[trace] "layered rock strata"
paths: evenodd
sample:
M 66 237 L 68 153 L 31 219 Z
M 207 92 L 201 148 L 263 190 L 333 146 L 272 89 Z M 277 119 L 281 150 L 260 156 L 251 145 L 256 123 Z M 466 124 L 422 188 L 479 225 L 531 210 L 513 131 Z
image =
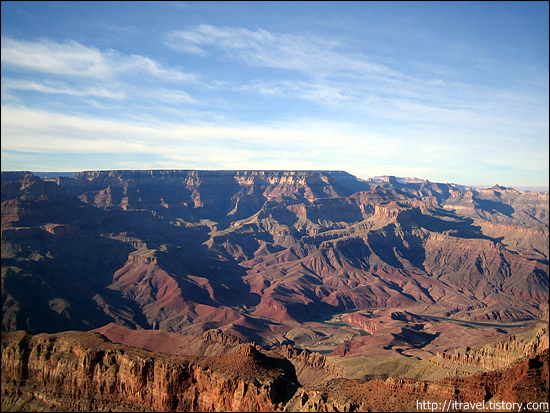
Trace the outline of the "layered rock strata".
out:
M 483 191 L 452 184 L 388 177 L 361 180 L 342 171 L 88 171 L 69 177 L 42 180 L 31 174 L 3 173 L 2 202 L 2 330 L 25 329 L 32 333 L 95 329 L 112 322 L 136 329 L 154 329 L 197 335 L 214 328 L 263 345 L 301 344 L 286 333 L 294 326 L 337 313 L 370 309 L 406 309 L 416 314 L 491 322 L 534 320 L 548 304 L 548 193 L 526 193 L 498 186 Z M 310 344 L 332 343 L 332 335 L 312 333 Z M 345 331 L 355 335 L 361 326 L 352 320 Z
M 55 335 L 44 334 L 32 336 L 22 332 L 2 333 L 2 411 L 22 410 L 75 411 L 104 411 L 109 409 L 131 411 L 270 411 L 279 410 L 292 396 L 299 386 L 293 367 L 286 359 L 275 355 L 267 356 L 253 346 L 247 344 L 236 347 L 233 352 L 215 357 L 191 357 L 167 355 L 112 343 L 97 333 L 66 332 Z
M 363 382 L 355 380 L 336 380 L 314 389 L 301 388 L 285 407 L 286 412 L 317 412 L 321 411 L 360 412 L 466 411 L 507 411 L 514 410 L 548 411 L 549 357 L 548 349 L 533 356 L 519 359 L 512 368 L 484 373 L 464 378 L 449 378 L 437 381 L 420 381 L 411 379 L 393 378 Z
M 483 346 L 462 348 L 458 349 L 451 353 L 438 354 L 438 357 L 460 364 L 491 369 L 507 367 L 520 358 L 531 357 L 549 348 L 548 313 L 548 307 L 540 319 L 535 321 L 529 326 L 522 331 L 511 335 L 503 340 Z
M 532 356 L 516 360 L 510 367 L 464 378 L 449 378 L 437 381 L 423 381 L 399 378 L 368 381 L 337 379 L 312 387 L 299 387 L 292 365 L 284 358 L 264 351 L 250 344 L 238 345 L 232 352 L 214 357 L 175 356 L 112 343 L 97 333 L 66 332 L 53 335 L 43 334 L 32 336 L 21 331 L 2 334 L 2 411 L 272 411 L 424 411 L 434 409 L 435 403 L 440 411 L 444 403 L 450 411 L 463 410 L 466 402 L 468 411 L 486 411 L 490 403 L 537 403 L 536 411 L 548 410 L 549 361 L 547 349 Z M 431 403 L 428 408 L 423 402 Z

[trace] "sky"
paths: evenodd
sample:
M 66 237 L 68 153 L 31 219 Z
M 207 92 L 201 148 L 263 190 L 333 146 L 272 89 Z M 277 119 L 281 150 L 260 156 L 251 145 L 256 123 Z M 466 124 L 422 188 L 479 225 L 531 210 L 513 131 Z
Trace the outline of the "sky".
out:
M 470 185 L 549 186 L 549 2 L 159 2 L 45 2 L 1 1 L 1 170 L 56 171 L 151 169 L 342 170 L 364 179 L 383 174 Z

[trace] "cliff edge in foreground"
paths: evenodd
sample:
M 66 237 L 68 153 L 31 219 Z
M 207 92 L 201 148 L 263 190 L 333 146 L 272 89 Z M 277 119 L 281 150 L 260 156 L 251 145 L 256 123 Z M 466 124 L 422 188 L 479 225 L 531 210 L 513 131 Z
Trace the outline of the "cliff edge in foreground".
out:
M 99 333 L 73 331 L 55 334 L 40 334 L 35 336 L 20 331 L 2 334 L 2 411 L 272 411 L 426 411 L 418 402 L 427 401 L 434 403 L 498 403 L 538 403 L 541 407 L 548 399 L 548 349 L 533 356 L 519 359 L 511 367 L 463 378 L 449 378 L 437 381 L 425 381 L 397 378 L 369 381 L 336 379 L 315 387 L 300 387 L 293 365 L 284 357 L 249 344 L 242 344 L 235 347 L 234 351 L 214 357 L 178 356 L 144 350 L 111 342 Z

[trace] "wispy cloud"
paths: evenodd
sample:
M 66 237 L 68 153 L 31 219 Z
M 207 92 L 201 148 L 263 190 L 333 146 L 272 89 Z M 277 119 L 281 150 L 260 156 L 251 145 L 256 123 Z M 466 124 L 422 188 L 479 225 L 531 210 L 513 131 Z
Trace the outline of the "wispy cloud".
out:
M 104 88 L 97 87 L 81 88 L 79 89 L 68 86 L 65 82 L 58 82 L 46 81 L 41 83 L 25 80 L 2 78 L 2 91 L 17 90 L 35 91 L 48 94 L 64 94 L 74 96 L 86 97 L 87 96 L 101 98 L 106 98 L 110 99 L 121 100 L 126 98 L 126 93 L 122 91 L 110 91 Z
M 178 69 L 167 67 L 147 57 L 138 55 L 123 56 L 113 50 L 101 51 L 94 47 L 89 47 L 74 41 L 69 41 L 65 43 L 60 43 L 46 39 L 34 42 L 30 41 L 18 40 L 2 37 L 1 61 L 6 67 L 55 75 L 104 80 L 112 79 L 118 75 L 126 75 L 134 73 L 139 73 L 176 82 L 197 82 L 197 76 L 193 74 L 184 72 Z
M 162 64 L 148 57 L 136 54 L 126 55 L 111 50 L 101 51 L 94 47 L 88 47 L 74 41 L 60 43 L 45 39 L 37 41 L 24 41 L 2 37 L 2 102 L 23 102 L 29 99 L 20 92 L 34 92 L 33 99 L 46 107 L 69 111 L 81 111 L 91 110 L 104 113 L 108 116 L 150 119 L 155 114 L 160 115 L 200 104 L 185 88 L 200 90 L 207 87 L 196 75 Z M 211 117 L 211 113 L 203 114 L 190 111 L 186 118 L 194 117 L 198 118 Z M 58 95 L 57 99 L 36 99 L 37 94 Z
M 158 160 L 150 167 L 166 168 L 242 169 L 246 165 L 246 169 L 342 169 L 364 178 L 381 173 L 397 173 L 407 176 L 416 176 L 418 171 L 426 171 L 425 178 L 437 175 L 426 166 L 430 164 L 447 165 L 450 177 L 462 169 L 467 176 L 474 165 L 502 166 L 535 172 L 547 162 L 547 154 L 524 147 L 517 147 L 513 154 L 507 151 L 505 140 L 483 141 L 465 143 L 460 132 L 442 134 L 440 129 L 396 137 L 391 137 L 362 130 L 360 126 L 331 121 L 308 120 L 292 123 L 282 123 L 264 126 L 248 123 L 233 123 L 194 125 L 165 122 L 156 123 L 121 120 L 116 121 L 82 116 L 72 116 L 15 105 L 2 105 L 2 150 L 14 153 L 37 153 L 102 154 L 115 157 L 128 155 L 149 156 Z M 439 179 L 445 179 L 445 168 L 438 167 Z
M 183 3 L 184 11 L 176 4 L 102 3 L 101 8 L 81 1 L 59 5 L 44 3 L 43 8 L 66 25 L 46 19 L 35 27 L 22 16 L 43 17 L 20 2 L 7 2 L 3 9 L 10 11 L 2 26 L 2 162 L 32 153 L 42 159 L 72 159 L 75 165 L 90 158 L 87 168 L 102 167 L 209 168 L 344 169 L 361 177 L 388 173 L 474 184 L 481 172 L 492 171 L 526 182 L 548 180 L 548 101 L 547 20 L 535 15 L 536 1 L 520 7 L 509 2 L 504 6 L 440 3 L 435 7 L 364 2 L 357 4 L 333 2 L 315 3 L 305 9 L 298 3 Z M 515 17 L 528 8 L 527 21 L 499 20 L 499 9 L 510 10 Z
M 136 55 L 132 55 L 128 57 L 124 57 L 117 55 L 112 60 L 112 64 L 117 68 L 116 70 L 122 74 L 135 72 L 139 72 L 150 75 L 173 82 L 196 82 L 198 79 L 196 75 L 189 73 L 185 73 L 178 69 L 165 67 L 157 62 L 147 57 Z
M 339 104 L 344 102 L 348 104 L 352 103 L 358 96 L 354 91 L 336 84 L 334 85 L 318 82 L 312 82 L 290 79 L 286 80 L 270 81 L 255 80 L 249 83 L 234 88 L 237 90 L 262 95 L 268 97 L 276 97 L 280 98 L 309 100 L 318 104 Z M 224 88 L 230 88 L 226 84 Z
M 217 147 L 226 150 L 241 151 L 245 148 L 262 151 L 267 158 L 271 150 L 298 153 L 339 148 L 336 152 L 352 149 L 359 150 L 365 143 L 366 133 L 358 136 L 354 130 L 350 130 L 344 125 L 330 122 L 284 123 L 268 126 L 259 126 L 254 124 L 236 123 L 211 124 L 195 126 L 169 122 L 159 123 L 152 126 L 147 122 L 117 121 L 80 116 L 74 116 L 17 105 L 2 105 L 2 119 L 3 149 L 17 151 L 55 152 L 60 149 L 67 151 L 84 153 L 91 152 L 147 151 L 162 154 L 166 156 L 176 156 L 189 149 L 201 146 Z M 371 135 L 372 139 L 370 145 L 378 154 L 389 153 L 393 150 L 386 146 L 389 140 L 382 141 L 379 136 Z M 23 135 L 27 139 L 19 139 Z
M 167 34 L 166 45 L 183 52 L 198 54 L 204 56 L 220 52 L 232 58 L 243 60 L 249 64 L 255 66 L 295 70 L 309 74 L 315 77 L 331 75 L 344 75 L 348 72 L 359 73 L 363 76 L 403 77 L 402 74 L 384 65 L 371 62 L 363 57 L 357 58 L 339 51 L 344 45 L 336 41 L 330 41 L 314 36 L 304 36 L 285 34 L 275 34 L 263 29 L 253 31 L 243 28 L 226 27 L 222 28 L 209 25 L 200 25 L 193 29 L 173 31 Z
M 200 103 L 195 99 L 187 92 L 182 90 L 163 88 L 157 88 L 155 89 L 144 89 L 139 91 L 139 93 L 142 97 L 156 101 L 170 104 L 185 103 L 196 105 Z
M 64 44 L 45 39 L 35 42 L 11 39 L 2 37 L 1 59 L 3 64 L 22 69 L 52 74 L 96 78 L 108 78 L 114 75 L 116 70 L 109 56 L 101 52 L 96 48 L 84 46 L 75 41 L 70 41 Z
M 282 71 L 266 80 L 261 72 L 249 79 L 220 79 L 211 83 L 221 90 L 241 91 L 271 98 L 300 99 L 338 109 L 345 108 L 348 112 L 358 115 L 365 114 L 382 119 L 396 120 L 419 123 L 433 122 L 470 127 L 492 124 L 498 127 L 515 123 L 525 124 L 523 116 L 526 112 L 536 113 L 537 119 L 545 115 L 539 111 L 545 104 L 539 100 L 541 93 L 530 94 L 526 92 L 510 94 L 503 86 L 480 86 L 478 79 L 470 79 L 457 76 L 457 67 L 447 67 L 443 61 L 438 64 L 420 63 L 416 60 L 399 61 L 399 71 L 381 55 L 374 57 L 352 51 L 343 39 L 338 41 L 324 39 L 317 36 L 273 33 L 262 29 L 254 31 L 239 27 L 217 27 L 209 25 L 200 25 L 190 29 L 173 31 L 167 34 L 165 43 L 175 50 L 211 58 L 232 59 L 252 67 L 293 70 L 303 76 L 298 76 Z M 421 37 L 428 43 L 440 48 L 444 46 L 442 39 L 435 38 L 424 33 Z M 462 50 L 461 59 L 466 65 L 469 44 L 460 41 L 460 47 L 452 46 Z M 476 64 L 483 60 L 479 55 L 480 51 L 472 48 L 471 52 L 475 57 Z M 498 123 L 499 113 L 502 119 Z M 407 37 L 414 34 L 407 32 Z

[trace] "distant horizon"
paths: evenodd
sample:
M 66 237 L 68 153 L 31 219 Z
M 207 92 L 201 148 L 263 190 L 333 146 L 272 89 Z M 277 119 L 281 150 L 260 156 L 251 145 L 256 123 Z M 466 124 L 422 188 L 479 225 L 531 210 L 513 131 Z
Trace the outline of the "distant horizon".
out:
M 549 3 L 536 1 L 486 2 L 220 2 L 8 2 L 1 2 L 1 163 L 6 170 L 99 170 L 176 169 L 180 164 L 196 170 L 238 170 L 242 164 L 253 170 L 344 170 L 358 177 L 379 175 L 416 176 L 438 182 L 501 182 L 507 186 L 550 186 Z
M 114 171 L 210 171 L 214 172 L 219 171 L 238 172 L 236 171 L 257 172 L 265 171 L 280 172 L 342 172 L 347 173 L 361 180 L 368 180 L 385 177 L 394 177 L 398 179 L 415 179 L 437 183 L 445 183 L 481 189 L 489 189 L 497 185 L 518 190 L 535 191 L 550 191 L 550 186 L 538 185 L 506 185 L 498 182 L 490 184 L 474 184 L 427 179 L 417 176 L 403 176 L 391 174 L 381 174 L 370 176 L 366 178 L 356 175 L 344 170 L 312 169 L 248 169 L 244 168 L 234 169 L 211 169 L 189 168 L 150 168 L 146 169 L 89 169 L 73 171 L 46 171 L 18 170 L 1 170 L 2 173 L 7 172 L 29 172 L 35 175 L 42 174 L 52 175 L 52 177 L 61 176 L 55 174 L 65 174 L 63 175 L 76 174 L 82 172 L 93 172 L 97 171 L 101 172 Z

